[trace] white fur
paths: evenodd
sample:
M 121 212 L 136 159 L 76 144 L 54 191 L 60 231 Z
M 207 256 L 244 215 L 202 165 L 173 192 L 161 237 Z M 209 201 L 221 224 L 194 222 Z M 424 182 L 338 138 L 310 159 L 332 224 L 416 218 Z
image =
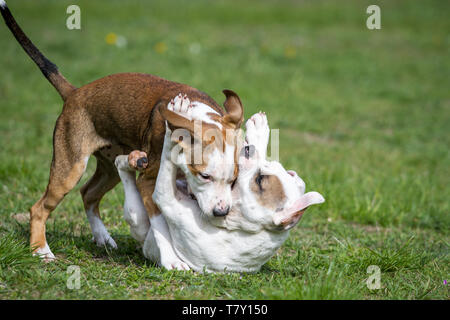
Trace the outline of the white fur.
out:
M 192 109 L 191 118 L 193 120 L 198 120 L 203 122 L 212 124 L 216 126 L 220 129 L 222 129 L 222 124 L 218 122 L 211 119 L 208 113 L 219 115 L 220 114 L 209 106 L 201 102 L 195 101 L 193 101 L 191 105 L 192 105 Z
M 269 140 L 270 130 L 268 124 L 267 118 L 265 114 L 257 113 L 250 118 L 246 123 L 246 134 L 245 141 L 250 145 L 254 145 L 258 153 L 259 151 L 259 159 L 264 160 L 266 159 L 266 155 L 267 147 Z
M 137 189 L 135 181 L 136 181 L 136 173 L 129 165 L 128 160 L 128 156 L 124 155 L 121 155 L 116 158 L 115 163 L 120 177 L 123 183 L 125 195 L 124 212 L 124 218 L 130 226 L 130 232 L 134 239 L 136 239 L 142 246 L 144 242 L 150 227 L 150 221 L 141 197 Z
M 86 212 L 88 220 L 90 224 L 93 235 L 93 241 L 99 246 L 103 246 L 107 245 L 115 249 L 118 247 L 114 240 L 110 235 L 107 230 L 102 221 L 94 212 L 91 206 Z
M 0 6 L 3 8 L 7 7 L 7 5 L 5 1 L 4 0 L 0 0 Z
M 175 269 L 178 270 L 189 270 L 188 265 L 179 259 L 173 250 L 171 243 L 172 241 L 164 218 L 160 215 L 150 219 L 149 218 L 136 185 L 136 175 L 132 168 L 130 168 L 128 161 L 128 156 L 122 155 L 116 158 L 115 163 L 124 187 L 125 194 L 124 213 L 124 218 L 130 226 L 130 232 L 133 238 L 137 240 L 143 247 L 144 256 L 157 263 L 161 266 L 169 270 Z
M 149 249 L 148 243 L 144 243 L 143 253 L 146 257 L 155 259 L 158 264 L 168 270 L 176 269 L 177 270 L 189 270 L 189 266 L 179 258 L 173 250 L 171 234 L 167 225 L 165 218 L 161 215 L 158 215 L 150 219 L 151 232 L 147 233 L 152 245 Z M 160 252 L 154 252 L 157 247 Z
M 54 255 L 51 251 L 49 247 L 47 242 L 46 242 L 44 247 L 40 248 L 39 248 L 32 254 L 38 256 L 44 260 L 45 262 L 50 261 L 56 259 Z

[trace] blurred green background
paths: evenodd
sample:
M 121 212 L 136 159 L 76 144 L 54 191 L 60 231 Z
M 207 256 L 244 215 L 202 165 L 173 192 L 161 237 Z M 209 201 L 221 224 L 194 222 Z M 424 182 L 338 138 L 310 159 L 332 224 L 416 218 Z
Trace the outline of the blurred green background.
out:
M 448 287 L 442 283 L 448 277 L 450 144 L 449 37 L 449 1 L 324 1 L 173 1 L 56 1 L 8 0 L 8 4 L 14 16 L 30 38 L 76 87 L 109 74 L 123 72 L 149 73 L 199 88 L 221 103 L 224 99 L 221 90 L 227 88 L 237 91 L 243 101 L 246 119 L 260 109 L 267 113 L 271 128 L 280 128 L 280 160 L 286 168 L 296 170 L 306 183 L 307 189 L 319 191 L 326 199 L 326 203 L 311 209 L 276 256 L 256 275 L 199 275 L 164 272 L 143 259 L 122 218 L 122 187 L 118 186 L 104 198 L 101 208 L 105 222 L 120 248 L 116 253 L 92 245 L 88 223 L 78 191 L 71 192 L 53 214 L 47 227 L 50 246 L 60 260 L 53 265 L 43 265 L 29 257 L 27 250 L 28 232 L 27 211 L 45 190 L 51 160 L 53 127 L 62 106 L 59 96 L 20 47 L 2 22 L 0 29 L 0 268 L 0 297 L 7 298 L 286 298 L 292 299 L 389 298 L 448 298 Z M 72 263 L 82 266 L 85 286 L 75 292 L 65 288 L 66 267 Z M 366 268 L 372 264 L 380 265 L 382 272 L 382 290 L 368 290 L 365 284 Z M 66 9 L 72 3 L 81 7 L 81 30 L 68 30 Z M 372 3 L 381 7 L 381 30 L 368 30 L 366 9 Z M 88 171 L 77 188 L 94 172 L 95 160 L 91 158 Z

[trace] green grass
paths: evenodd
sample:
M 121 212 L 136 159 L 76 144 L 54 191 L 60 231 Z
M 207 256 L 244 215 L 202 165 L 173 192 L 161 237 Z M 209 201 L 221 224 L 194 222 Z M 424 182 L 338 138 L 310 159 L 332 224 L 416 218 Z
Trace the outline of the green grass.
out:
M 59 259 L 53 264 L 44 264 L 29 256 L 27 211 L 45 190 L 52 151 L 52 130 L 61 108 L 60 98 L 25 54 L 2 23 L 0 27 L 0 205 L 0 299 L 188 299 L 449 299 L 449 287 L 442 284 L 449 279 L 450 116 L 449 3 L 442 1 L 236 1 L 78 1 L 82 11 L 82 31 L 70 31 L 65 28 L 66 7 L 74 1 L 9 1 L 11 10 L 29 36 L 74 85 L 78 86 L 109 74 L 128 71 L 150 73 L 195 86 L 222 103 L 222 88 L 231 88 L 240 94 L 247 117 L 262 109 L 267 113 L 271 127 L 280 129 L 280 160 L 287 168 L 296 170 L 305 181 L 309 190 L 317 190 L 325 196 L 327 202 L 311 209 L 275 256 L 256 274 L 225 274 L 210 275 L 165 271 L 145 260 L 130 235 L 122 216 L 123 188 L 119 186 L 104 198 L 101 208 L 104 220 L 120 249 L 112 252 L 93 244 L 78 190 L 93 172 L 95 160 L 91 159 L 88 171 L 77 188 L 71 192 L 53 214 L 47 225 L 47 234 L 50 246 Z M 366 7 L 374 2 L 381 6 L 382 30 L 370 31 L 365 27 Z M 370 264 L 381 267 L 381 290 L 369 290 L 365 282 Z M 66 286 L 68 265 L 78 265 L 81 269 L 81 289 L 69 290 Z M 126 49 L 108 45 L 104 37 L 111 32 L 124 36 L 128 43 Z

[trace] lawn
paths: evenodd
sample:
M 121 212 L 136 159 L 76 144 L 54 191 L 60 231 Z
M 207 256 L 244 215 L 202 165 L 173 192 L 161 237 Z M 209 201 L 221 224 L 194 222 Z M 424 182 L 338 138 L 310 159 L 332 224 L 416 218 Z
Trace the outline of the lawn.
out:
M 2 22 L 0 28 L 0 299 L 449 299 L 449 287 L 444 281 L 450 281 L 449 237 L 450 117 L 449 1 L 402 1 L 196 1 L 56 1 L 8 0 L 9 7 L 25 31 L 34 42 L 74 85 L 80 86 L 108 74 L 123 72 L 150 73 L 198 88 L 222 103 L 222 88 L 234 89 L 242 98 L 246 118 L 261 109 L 267 113 L 271 128 L 280 128 L 280 160 L 286 168 L 296 170 L 306 183 L 307 189 L 319 191 L 326 199 L 325 203 L 310 209 L 275 256 L 256 274 L 197 274 L 190 272 L 167 272 L 144 259 L 122 216 L 123 190 L 120 184 L 104 198 L 101 206 L 102 218 L 120 248 L 115 251 L 94 246 L 78 190 L 94 171 L 95 159 L 91 157 L 88 170 L 79 184 L 53 213 L 47 224 L 47 241 L 59 260 L 47 265 L 31 257 L 28 246 L 29 229 L 28 210 L 46 189 L 52 153 L 52 131 L 62 104 L 59 96 L 23 51 Z M 81 30 L 67 30 L 66 25 L 66 7 L 75 2 L 81 7 Z M 367 6 L 375 3 L 381 7 L 381 30 L 366 29 Z M 70 290 L 66 285 L 69 265 L 80 266 L 81 288 Z M 366 284 L 370 264 L 381 269 L 381 288 L 370 290 Z M 114 46 L 115 38 L 126 39 L 126 46 Z

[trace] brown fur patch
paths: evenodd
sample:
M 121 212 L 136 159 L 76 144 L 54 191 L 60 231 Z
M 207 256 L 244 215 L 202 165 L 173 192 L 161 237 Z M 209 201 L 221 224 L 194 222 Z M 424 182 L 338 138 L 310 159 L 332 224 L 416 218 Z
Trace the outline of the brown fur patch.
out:
M 284 204 L 286 200 L 286 196 L 283 189 L 281 182 L 277 176 L 273 175 L 264 175 L 260 176 L 258 172 L 253 176 L 250 182 L 250 189 L 253 193 L 259 204 L 271 210 L 275 210 L 281 208 Z M 258 183 L 259 178 L 260 182 Z
M 206 164 L 191 164 L 187 166 L 190 171 L 194 176 L 205 171 L 206 167 Z

